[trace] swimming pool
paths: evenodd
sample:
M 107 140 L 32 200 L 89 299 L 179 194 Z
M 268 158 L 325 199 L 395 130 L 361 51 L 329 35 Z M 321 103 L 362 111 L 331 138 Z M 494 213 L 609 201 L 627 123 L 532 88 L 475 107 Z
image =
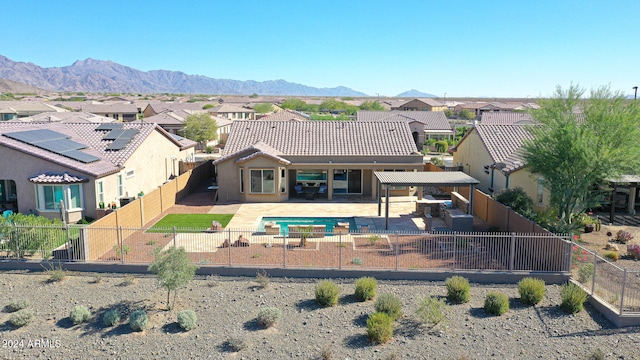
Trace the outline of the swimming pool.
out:
M 258 227 L 258 231 L 262 232 L 265 231 L 265 222 L 274 222 L 280 226 L 281 234 L 288 236 L 288 225 L 325 225 L 327 234 L 325 235 L 331 236 L 334 230 L 334 226 L 339 222 L 349 222 L 349 231 L 356 231 L 357 228 L 354 217 L 263 217 Z

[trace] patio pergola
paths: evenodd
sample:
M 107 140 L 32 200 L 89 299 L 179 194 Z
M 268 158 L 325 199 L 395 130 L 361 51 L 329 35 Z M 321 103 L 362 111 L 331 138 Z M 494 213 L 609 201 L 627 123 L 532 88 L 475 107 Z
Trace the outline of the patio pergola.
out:
M 615 209 L 615 199 L 618 188 L 624 186 L 629 188 L 629 192 L 627 201 L 626 205 L 628 214 L 635 215 L 635 202 L 637 189 L 640 185 L 640 176 L 634 175 L 623 175 L 619 177 L 614 179 L 608 179 L 609 183 L 613 187 L 611 196 L 610 209 L 610 222 L 613 223 L 614 221 Z
M 378 181 L 377 193 L 378 199 L 378 216 L 381 216 L 382 185 L 385 185 L 385 230 L 388 230 L 389 204 L 389 186 L 428 186 L 432 187 L 447 186 L 457 187 L 466 186 L 470 187 L 469 198 L 469 206 L 468 213 L 473 216 L 473 194 L 475 185 L 480 184 L 478 180 L 460 171 L 453 171 L 449 172 L 373 172 Z

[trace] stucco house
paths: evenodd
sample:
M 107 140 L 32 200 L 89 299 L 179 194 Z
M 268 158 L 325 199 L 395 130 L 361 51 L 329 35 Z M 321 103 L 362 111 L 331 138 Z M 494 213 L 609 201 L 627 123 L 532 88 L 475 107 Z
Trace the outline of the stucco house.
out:
M 447 110 L 447 105 L 437 100 L 430 98 L 416 98 L 406 102 L 401 103 L 393 105 L 390 110 L 411 111 L 443 111 Z
M 60 107 L 48 104 L 38 101 L 0 101 L 0 121 L 7 121 L 31 116 L 43 113 L 60 113 L 69 111 Z
M 466 134 L 457 145 L 453 157 L 453 162 L 463 167 L 464 172 L 480 181 L 477 188 L 488 194 L 497 193 L 504 189 L 520 187 L 533 199 L 535 206 L 541 207 L 549 205 L 549 192 L 545 189 L 540 175 L 531 174 L 528 170 L 522 156 L 522 146 L 525 140 L 532 139 L 533 135 L 528 130 L 528 126 L 533 126 L 526 123 L 501 124 L 489 125 L 482 123 L 477 125 Z
M 234 121 L 221 158 L 215 161 L 219 191 L 218 200 L 233 202 L 280 202 L 297 197 L 316 198 L 322 196 L 331 201 L 336 195 L 374 198 L 378 195 L 373 171 L 423 171 L 423 156 L 418 153 L 408 123 L 399 121 L 244 121 Z M 395 189 L 391 193 L 408 195 L 412 189 L 404 187 Z
M 62 218 L 69 222 L 75 222 L 85 216 L 96 218 L 101 207 L 113 203 L 118 205 L 123 198 L 130 198 L 157 188 L 178 172 L 178 161 L 193 157 L 195 142 L 173 136 L 155 124 L 145 123 L 70 123 L 62 122 L 40 123 L 0 122 L 0 207 L 24 213 L 34 213 L 53 218 Z
M 357 111 L 357 121 L 364 121 L 369 122 L 374 121 L 378 122 L 397 121 L 406 122 L 409 126 L 415 143 L 418 149 L 422 149 L 424 142 L 428 139 L 440 139 L 450 137 L 454 133 L 443 111 Z

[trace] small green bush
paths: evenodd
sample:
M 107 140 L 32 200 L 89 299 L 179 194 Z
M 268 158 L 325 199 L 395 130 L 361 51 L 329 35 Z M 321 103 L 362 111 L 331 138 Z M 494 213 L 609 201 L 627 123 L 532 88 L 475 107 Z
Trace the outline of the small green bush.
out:
M 183 310 L 177 313 L 177 320 L 180 327 L 185 330 L 188 331 L 195 329 L 197 326 L 197 316 L 194 310 Z
M 275 325 L 279 320 L 282 316 L 282 312 L 279 308 L 275 307 L 268 307 L 260 310 L 256 319 L 256 321 L 261 327 L 265 328 L 269 328 Z
M 45 267 L 45 272 L 49 277 L 48 281 L 52 283 L 55 282 L 59 282 L 63 281 L 66 277 L 67 273 L 60 265 L 57 267 L 53 264 L 48 268 Z
M 121 318 L 120 312 L 116 309 L 110 309 L 103 314 L 103 324 L 108 327 L 115 326 L 116 324 L 120 322 Z
M 14 327 L 22 327 L 26 325 L 33 319 L 34 313 L 31 309 L 23 309 L 14 313 L 10 316 L 9 321 Z
M 374 298 L 376 294 L 377 280 L 372 277 L 364 277 L 357 280 L 355 284 L 355 297 L 360 301 L 366 301 Z
M 459 276 L 453 276 L 445 280 L 445 284 L 447 289 L 447 297 L 449 301 L 456 303 L 467 303 L 470 299 L 470 286 L 469 282 L 466 278 Z
M 496 315 L 501 315 L 505 313 L 509 310 L 509 300 L 506 294 L 497 292 L 492 292 L 487 294 L 485 298 L 484 307 L 485 312 L 489 314 Z
M 355 265 L 363 265 L 364 263 L 363 259 L 358 257 L 356 257 L 352 259 L 352 264 Z
M 521 280 L 518 284 L 518 288 L 520 296 L 521 301 L 525 304 L 531 305 L 535 305 L 541 302 L 544 297 L 546 289 L 545 288 L 545 282 L 540 279 L 532 278 L 528 277 Z
M 30 302 L 27 300 L 18 300 L 20 301 L 15 301 L 7 305 L 7 310 L 10 312 L 15 312 L 24 309 L 28 308 L 30 306 Z
M 446 317 L 445 312 L 447 308 L 447 304 L 443 301 L 445 300 L 434 298 L 436 297 L 427 296 L 421 300 L 420 304 L 416 312 L 417 317 L 422 323 L 430 326 L 434 326 L 438 324 L 443 321 Z
M 381 312 L 376 312 L 371 314 L 367 320 L 367 335 L 370 340 L 379 343 L 385 343 L 389 341 L 393 335 L 393 320 L 387 313 Z
M 617 252 L 613 251 L 609 251 L 604 254 L 604 257 L 614 262 L 618 261 L 619 260 L 619 256 Z
M 335 306 L 338 301 L 339 291 L 339 287 L 335 282 L 328 280 L 322 280 L 316 285 L 315 292 L 315 298 L 316 302 L 322 306 Z
M 232 351 L 237 352 L 248 348 L 249 344 L 242 338 L 238 336 L 230 336 L 226 342 L 226 344 Z
M 579 266 L 578 273 L 578 281 L 582 283 L 586 283 L 592 276 L 594 272 L 594 264 L 590 263 L 584 263 Z
M 73 323 L 75 325 L 85 322 L 90 318 L 91 314 L 88 308 L 84 306 L 80 305 L 78 305 L 73 307 L 70 313 L 69 317 L 70 319 Z
M 562 286 L 560 293 L 562 299 L 560 307 L 568 313 L 573 314 L 580 312 L 584 307 L 584 303 L 587 299 L 588 294 L 584 291 L 577 285 L 573 283 L 569 283 Z
M 143 331 L 148 325 L 148 317 L 145 311 L 143 310 L 136 310 L 130 314 L 129 320 L 129 324 L 132 330 L 137 331 Z
M 396 320 L 398 318 L 403 314 L 401 310 L 402 306 L 400 299 L 396 296 L 390 293 L 386 293 L 379 296 L 375 303 L 375 308 L 376 312 L 386 313 L 392 320 Z

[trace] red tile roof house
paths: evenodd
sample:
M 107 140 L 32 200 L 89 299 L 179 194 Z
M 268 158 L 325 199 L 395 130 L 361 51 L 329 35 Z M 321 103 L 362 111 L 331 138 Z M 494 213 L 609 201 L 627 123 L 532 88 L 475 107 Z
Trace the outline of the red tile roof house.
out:
M 372 199 L 377 197 L 377 186 L 373 171 L 423 171 L 423 157 L 417 150 L 407 122 L 391 121 L 234 121 L 228 140 L 221 158 L 215 161 L 219 191 L 219 200 L 225 202 L 280 202 L 307 194 L 323 193 L 331 201 L 335 195 L 354 195 Z M 403 188 L 397 194 L 409 195 L 409 188 Z
M 433 138 L 438 139 L 445 138 L 453 135 L 453 131 L 444 113 L 440 111 L 399 111 L 357 111 L 357 121 L 379 121 L 383 122 L 392 121 L 397 121 L 406 122 L 409 126 L 415 143 L 418 149 L 422 149 L 423 145 L 427 139 Z
M 70 223 L 75 222 L 85 216 L 96 218 L 101 201 L 105 204 L 118 203 L 121 198 L 134 197 L 141 192 L 151 192 L 178 172 L 176 160 L 184 160 L 193 156 L 195 145 L 193 141 L 174 137 L 155 124 L 145 123 L 66 123 L 62 122 L 38 123 L 4 122 L 0 126 L 0 207 L 17 209 L 21 213 L 35 213 L 51 218 L 60 218 L 60 201 L 64 204 L 64 218 Z

